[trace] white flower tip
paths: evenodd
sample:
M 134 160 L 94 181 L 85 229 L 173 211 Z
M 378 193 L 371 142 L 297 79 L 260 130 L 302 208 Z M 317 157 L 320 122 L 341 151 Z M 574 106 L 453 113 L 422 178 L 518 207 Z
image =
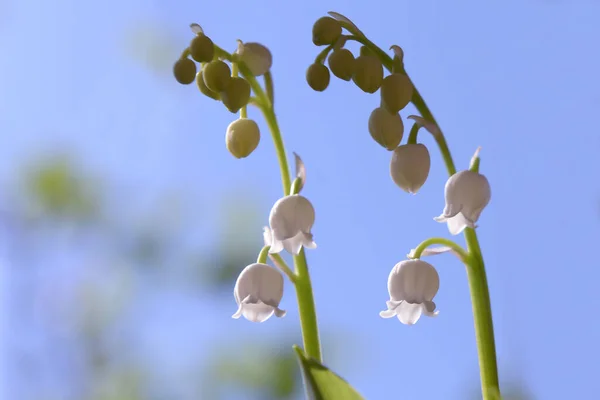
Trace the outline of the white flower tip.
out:
M 236 40 L 237 44 L 237 48 L 235 52 L 237 54 L 241 56 L 243 54 L 244 48 L 244 44 L 242 40 L 240 39 L 238 39 Z
M 482 147 L 480 145 L 476 150 L 472 158 L 475 159 L 475 158 L 479 158 L 479 155 L 481 151 Z
M 424 128 L 429 132 L 435 137 L 441 136 L 441 132 L 438 126 L 432 122 L 427 120 L 420 116 L 415 115 L 411 115 L 407 117 L 407 119 L 411 119 L 415 121 L 418 125 Z
M 263 226 L 263 235 L 264 245 L 267 246 L 271 246 L 272 242 L 272 238 L 271 231 L 269 227 L 265 226 L 264 228 Z
M 437 217 L 434 217 L 433 220 L 440 223 L 444 223 L 447 222 L 447 217 L 443 214 Z
M 392 45 L 390 48 L 390 50 L 392 50 L 395 56 L 399 58 L 402 62 L 404 55 L 404 53 L 401 47 L 397 45 Z
M 281 318 L 285 316 L 286 315 L 286 311 L 284 310 L 278 309 L 280 308 L 275 308 L 274 311 L 274 315 L 279 318 Z
M 293 153 L 295 158 L 296 176 L 300 181 L 300 186 L 298 190 L 298 194 L 304 186 L 306 181 L 306 168 L 302 160 L 298 154 L 294 152 Z
M 202 28 L 199 24 L 195 23 L 191 23 L 190 25 L 190 29 L 191 29 L 193 33 L 198 34 L 202 34 L 204 33 Z

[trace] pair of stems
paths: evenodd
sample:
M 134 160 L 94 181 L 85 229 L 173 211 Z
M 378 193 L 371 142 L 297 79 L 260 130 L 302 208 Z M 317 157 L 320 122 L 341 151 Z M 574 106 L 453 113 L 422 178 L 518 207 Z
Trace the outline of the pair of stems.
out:
M 491 305 L 485 268 L 481 250 L 475 230 L 471 228 L 465 228 L 464 235 L 467 246 L 467 251 L 460 249 L 459 254 L 466 266 L 472 304 L 479 363 L 482 395 L 484 400 L 495 400 L 500 396 Z M 304 249 L 299 254 L 293 257 L 294 261 L 295 285 L 299 310 L 304 350 L 308 356 L 322 363 L 322 356 L 315 304 L 310 276 Z M 273 85 L 270 74 L 265 77 L 267 93 L 243 64 L 239 64 L 240 71 L 250 84 L 258 100 L 257 104 L 262 112 L 267 123 L 274 143 L 280 169 L 284 195 L 289 195 L 292 185 L 289 166 L 281 133 L 274 110 L 273 99 Z M 378 56 L 387 70 L 393 72 L 393 59 L 372 42 L 362 35 L 356 33 L 346 38 L 358 42 L 366 46 Z M 457 172 L 446 141 L 440 130 L 440 135 L 433 135 L 441 152 L 449 177 Z M 415 86 L 412 102 L 423 118 L 439 127 L 433 115 Z M 435 238 L 430 244 L 451 244 L 451 247 L 459 248 L 451 240 Z M 224 58 L 233 61 L 230 54 L 217 47 L 217 52 Z M 422 247 L 418 253 L 419 257 L 426 246 Z

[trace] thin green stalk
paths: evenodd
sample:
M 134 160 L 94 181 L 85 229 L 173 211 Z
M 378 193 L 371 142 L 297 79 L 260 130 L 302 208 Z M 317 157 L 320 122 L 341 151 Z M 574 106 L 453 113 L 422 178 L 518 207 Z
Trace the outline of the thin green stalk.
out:
M 308 356 L 313 358 L 320 362 L 322 361 L 322 357 L 316 312 L 312 286 L 304 249 L 302 249 L 298 255 L 294 257 L 295 272 L 296 278 L 295 285 L 300 318 L 304 350 Z M 285 150 L 276 118 L 272 108 L 263 108 L 263 112 L 273 138 L 278 155 L 283 153 L 283 157 L 279 157 L 283 184 L 284 186 L 284 194 L 288 195 L 291 188 L 289 169 L 285 155 Z
M 499 385 L 491 305 L 487 278 L 482 255 L 477 236 L 474 230 L 466 227 L 464 234 L 469 255 L 467 269 L 467 274 L 469 283 L 473 313 L 479 362 L 482 393 L 484 400 L 496 400 L 500 392 Z M 372 42 L 356 32 L 351 32 L 355 35 L 349 37 L 348 39 L 357 41 L 371 49 L 381 60 L 387 70 L 392 71 L 392 58 Z M 447 170 L 450 176 L 456 173 L 456 168 L 446 141 L 443 134 L 433 135 L 442 155 Z M 414 87 L 412 101 L 422 117 L 439 127 L 433 115 L 418 90 Z
M 435 244 L 446 246 L 450 248 L 457 253 L 460 258 L 466 263 L 469 259 L 469 254 L 460 246 L 453 241 L 445 238 L 434 237 L 426 240 L 420 243 L 414 251 L 413 257 L 417 259 L 420 258 L 424 250 L 428 247 Z

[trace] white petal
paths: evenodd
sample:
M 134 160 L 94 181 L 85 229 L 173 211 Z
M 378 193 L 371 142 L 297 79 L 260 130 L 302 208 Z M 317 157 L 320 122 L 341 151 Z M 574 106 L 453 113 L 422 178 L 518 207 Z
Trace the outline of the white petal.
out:
M 242 315 L 242 306 L 241 303 L 238 307 L 237 311 L 232 316 L 232 318 L 237 319 L 239 319 Z
M 419 319 L 421 315 L 422 311 L 422 304 L 411 304 L 404 301 L 397 309 L 397 316 L 401 323 L 408 325 L 412 325 L 416 323 Z
M 398 306 L 402 303 L 402 301 L 398 301 L 388 300 L 390 301 L 386 301 L 387 310 L 381 311 L 379 315 L 383 318 L 391 318 L 397 315 L 396 308 L 397 310 Z
M 276 317 L 281 318 L 285 316 L 286 315 L 286 311 L 281 309 L 277 307 L 275 308 L 274 309 L 274 313 Z
M 272 243 L 272 236 L 271 231 L 269 227 L 264 227 L 263 230 L 263 235 L 264 245 L 266 246 L 270 246 Z
M 394 310 L 384 310 L 379 313 L 380 317 L 385 318 L 385 319 L 392 318 L 396 316 L 396 311 Z
M 265 304 L 261 302 L 254 304 L 242 304 L 242 314 L 248 321 L 261 323 L 269 319 L 273 315 L 274 311 L 273 307 Z
M 435 137 L 439 136 L 443 135 L 442 134 L 438 126 L 434 123 L 423 118 L 424 117 L 413 115 L 411 115 L 407 117 L 407 119 L 411 119 L 415 121 L 415 123 L 416 123 L 422 127 L 423 127 Z
M 451 218 L 447 219 L 448 228 L 450 233 L 453 235 L 457 235 L 461 233 L 468 225 L 469 227 L 469 223 L 463 215 L 464 214 L 460 213 L 455 216 Z
M 291 238 L 284 240 L 283 241 L 283 245 L 287 252 L 294 255 L 298 255 L 302 247 L 304 240 L 304 236 L 302 232 L 298 232 L 298 234 Z
M 441 223 L 446 223 L 448 218 L 443 214 L 439 215 L 441 216 L 436 217 L 432 218 L 434 219 L 434 221 Z
M 303 246 L 308 249 L 315 249 L 317 248 L 317 244 L 313 241 L 313 235 L 310 233 L 304 233 L 302 234 L 303 238 Z
M 275 254 L 279 253 L 284 249 L 284 245 L 283 241 L 279 240 L 273 239 L 269 251 L 270 254 Z
M 436 304 L 432 301 L 428 301 L 430 302 L 426 302 L 422 305 L 423 311 L 422 309 L 423 314 L 424 314 L 429 317 L 436 317 L 439 313 L 440 312 L 435 310 L 436 306 Z

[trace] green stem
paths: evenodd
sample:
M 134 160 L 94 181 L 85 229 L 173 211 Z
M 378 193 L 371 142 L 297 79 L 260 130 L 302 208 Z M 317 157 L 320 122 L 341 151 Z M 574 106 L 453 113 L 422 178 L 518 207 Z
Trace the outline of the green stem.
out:
M 264 246 L 261 250 L 257 258 L 257 263 L 262 264 L 266 264 L 269 250 L 270 248 L 270 246 Z
M 313 291 L 304 249 L 302 249 L 299 255 L 294 256 L 295 272 L 295 284 L 305 353 L 320 362 L 322 361 L 320 340 Z M 281 174 L 284 195 L 289 195 L 291 188 L 290 172 L 284 145 L 272 102 L 268 95 L 258 83 L 256 79 L 243 62 L 238 62 L 239 71 L 249 83 L 256 96 L 261 102 L 261 110 L 267 122 L 275 147 Z M 234 56 L 215 45 L 215 53 L 232 62 Z M 273 90 L 271 81 L 271 91 Z
M 290 269 L 285 261 L 279 254 L 269 254 L 269 256 L 273 262 L 280 270 L 286 274 L 292 283 L 294 283 L 297 281 L 297 277 L 295 273 Z
M 467 243 L 467 247 L 471 257 L 467 272 L 471 296 L 480 369 L 480 375 L 483 398 L 485 400 L 497 399 L 500 392 L 496 358 L 495 342 L 491 304 L 486 272 L 483 259 L 476 232 L 471 228 L 465 228 L 465 238 Z
M 318 325 L 312 286 L 304 249 L 301 249 L 299 255 L 294 256 L 295 272 L 296 279 L 295 284 L 303 341 L 304 350 L 308 356 L 313 358 L 320 362 L 322 358 Z M 278 155 L 282 154 L 283 156 L 279 158 L 284 191 L 284 195 L 288 195 L 291 188 L 289 170 L 286 157 L 280 130 L 272 107 L 262 109 L 273 138 Z
M 470 290 L 479 360 L 481 384 L 483 399 L 488 400 L 497 399 L 500 392 L 499 386 L 491 305 L 486 273 L 482 255 L 477 236 L 474 230 L 466 227 L 464 234 L 469 254 L 467 272 Z M 356 32 L 351 32 L 355 35 L 348 37 L 368 47 L 377 55 L 388 70 L 392 71 L 393 63 L 392 58 L 372 42 Z M 449 175 L 455 175 L 456 169 L 451 154 L 444 136 L 440 131 L 440 135 L 433 135 L 439 148 Z M 439 127 L 433 115 L 418 90 L 414 87 L 412 102 L 423 118 L 432 122 Z
M 436 244 L 446 246 L 450 248 L 455 251 L 464 262 L 468 262 L 470 257 L 468 253 L 460 246 L 453 241 L 445 238 L 434 237 L 426 240 L 420 243 L 414 251 L 413 258 L 417 259 L 420 258 L 424 250 L 430 246 Z
M 409 136 L 407 142 L 409 144 L 416 144 L 417 142 L 418 132 L 421 126 L 417 123 L 416 124 L 415 122 L 411 128 Z

